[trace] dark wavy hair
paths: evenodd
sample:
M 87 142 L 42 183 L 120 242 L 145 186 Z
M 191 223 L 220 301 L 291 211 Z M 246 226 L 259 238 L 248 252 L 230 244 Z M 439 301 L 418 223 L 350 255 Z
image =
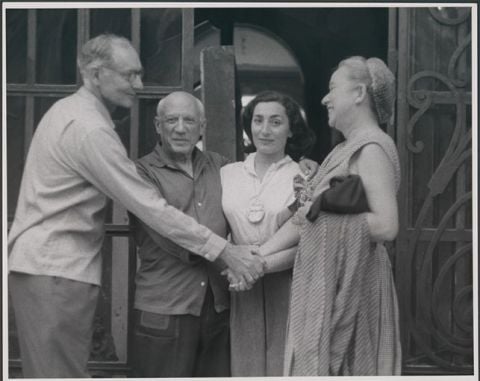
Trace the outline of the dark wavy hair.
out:
M 316 137 L 314 133 L 308 126 L 307 121 L 302 117 L 300 106 L 290 97 L 284 94 L 274 91 L 265 91 L 260 93 L 252 100 L 248 104 L 243 110 L 241 118 L 242 126 L 253 145 L 251 125 L 254 111 L 257 104 L 267 102 L 276 102 L 282 105 L 285 109 L 289 122 L 289 126 L 293 136 L 288 138 L 286 144 L 285 151 L 293 160 L 297 161 L 303 156 L 307 155 L 311 150 L 316 141 Z

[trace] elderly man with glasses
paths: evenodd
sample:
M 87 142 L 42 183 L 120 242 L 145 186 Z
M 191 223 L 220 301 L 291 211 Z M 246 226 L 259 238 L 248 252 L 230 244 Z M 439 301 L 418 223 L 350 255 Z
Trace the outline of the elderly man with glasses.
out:
M 142 89 L 142 67 L 137 53 L 127 39 L 113 35 L 101 35 L 89 40 L 83 47 L 77 59 L 84 85 L 75 93 L 55 103 L 42 118 L 32 140 L 26 162 L 14 221 L 9 234 L 9 285 L 18 333 L 24 378 L 43 378 L 88 377 L 87 366 L 93 329 L 93 321 L 101 280 L 101 249 L 104 235 L 105 209 L 107 196 L 122 204 L 155 231 L 193 253 L 210 261 L 219 260 L 246 280 L 261 277 L 264 263 L 256 256 L 252 255 L 247 247 L 238 247 L 228 244 L 226 240 L 168 204 L 158 190 L 139 176 L 134 163 L 128 159 L 126 151 L 114 129 L 110 113 L 118 106 L 129 108 L 133 104 L 137 91 Z

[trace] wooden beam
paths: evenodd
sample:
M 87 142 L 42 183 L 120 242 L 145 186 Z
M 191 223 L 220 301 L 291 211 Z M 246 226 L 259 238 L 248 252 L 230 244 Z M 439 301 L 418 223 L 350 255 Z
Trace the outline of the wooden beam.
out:
M 194 16 L 193 9 L 183 9 L 182 12 L 182 85 L 185 91 L 189 92 L 193 92 L 194 82 L 193 74 L 194 70 Z
M 233 160 L 239 160 L 241 137 L 241 132 L 237 125 L 237 111 L 235 99 L 235 60 L 233 47 L 230 46 L 224 47 L 208 47 L 201 51 L 201 68 L 202 98 L 205 108 L 207 122 L 207 126 L 203 142 L 205 149 L 217 152 Z
M 18 96 L 27 95 L 36 95 L 44 97 L 58 97 L 70 95 L 77 90 L 77 85 L 60 85 L 38 84 L 31 85 L 23 84 L 7 84 L 7 89 L 8 95 Z M 146 86 L 141 90 L 137 91 L 138 96 L 142 98 L 147 98 L 158 99 L 172 93 L 170 92 L 185 90 L 182 86 Z

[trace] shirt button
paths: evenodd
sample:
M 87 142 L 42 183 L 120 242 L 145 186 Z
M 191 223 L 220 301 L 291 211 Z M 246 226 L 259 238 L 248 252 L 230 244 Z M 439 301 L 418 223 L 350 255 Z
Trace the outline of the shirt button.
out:
M 206 283 L 203 281 L 199 284 L 203 287 L 205 287 Z
M 202 202 L 198 202 L 197 204 L 200 208 L 202 206 Z

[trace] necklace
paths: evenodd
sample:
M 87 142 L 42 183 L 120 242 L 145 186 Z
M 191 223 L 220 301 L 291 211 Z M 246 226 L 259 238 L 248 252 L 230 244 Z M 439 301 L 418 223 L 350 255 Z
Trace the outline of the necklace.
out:
M 255 196 L 251 202 L 249 207 L 248 214 L 248 221 L 254 224 L 258 223 L 263 220 L 263 219 L 265 215 L 265 211 L 263 203 L 259 200 L 257 196 Z

